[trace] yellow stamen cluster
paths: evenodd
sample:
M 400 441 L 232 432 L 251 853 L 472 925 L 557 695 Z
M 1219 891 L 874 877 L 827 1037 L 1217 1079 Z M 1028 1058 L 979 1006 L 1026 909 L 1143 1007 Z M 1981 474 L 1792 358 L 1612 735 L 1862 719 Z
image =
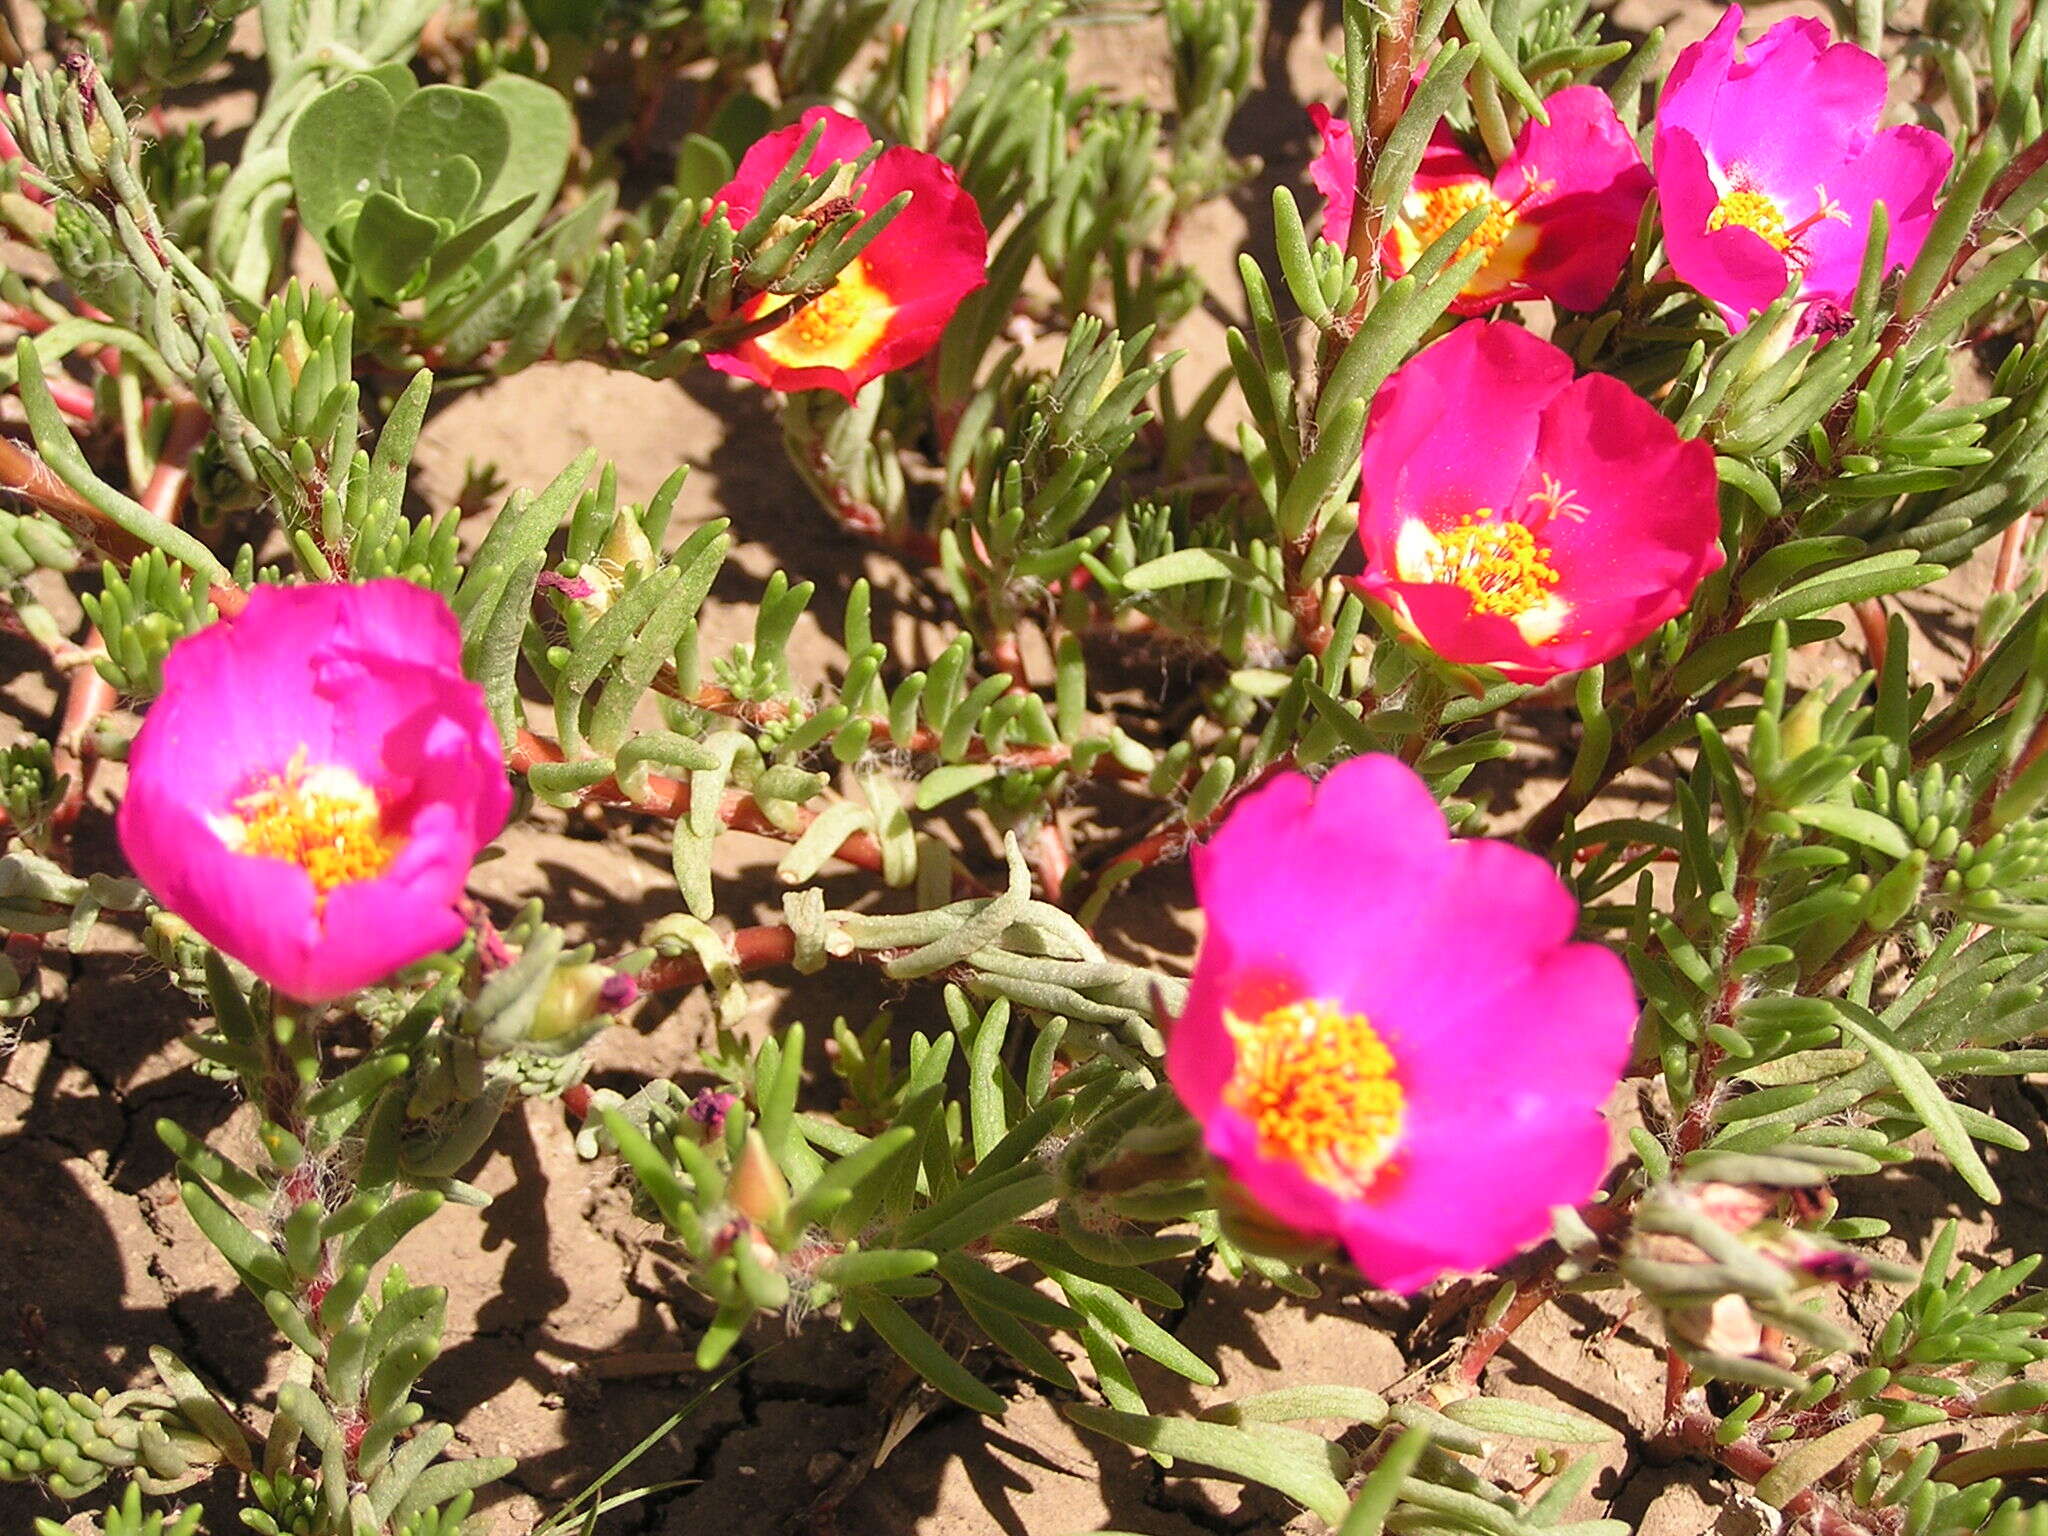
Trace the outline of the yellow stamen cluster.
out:
M 1544 602 L 1560 579 L 1558 570 L 1549 563 L 1550 547 L 1539 543 L 1528 525 L 1514 521 L 1497 521 L 1484 514 L 1463 516 L 1457 525 L 1435 532 L 1435 548 L 1430 557 L 1432 580 L 1457 584 L 1470 594 L 1474 612 L 1517 618 Z
M 867 356 L 886 334 L 894 308 L 887 294 L 872 281 L 863 259 L 857 258 L 843 270 L 831 288 L 802 307 L 782 325 L 756 338 L 756 345 L 777 362 L 787 367 L 851 367 Z
M 1794 243 L 1794 233 L 1788 228 L 1782 212 L 1774 201 L 1763 193 L 1752 190 L 1732 190 L 1724 194 L 1708 218 L 1708 230 L 1715 231 L 1732 225 L 1752 230 L 1779 252 L 1788 251 Z
M 282 860 L 304 868 L 322 900 L 338 886 L 373 879 L 387 869 L 398 852 L 398 842 L 385 833 L 376 794 L 349 769 L 333 766 L 306 768 L 303 749 L 281 774 L 263 774 L 234 802 L 232 815 L 219 819 L 219 829 L 230 847 L 243 854 Z
M 1406 1105 L 1392 1052 L 1363 1014 L 1343 1011 L 1327 1001 L 1312 999 L 1279 1006 L 1250 1021 L 1226 1012 L 1225 1021 L 1236 1047 L 1236 1067 L 1223 1092 L 1223 1101 L 1253 1123 L 1263 1155 L 1292 1162 L 1317 1183 L 1349 1198 L 1364 1194 L 1393 1151 L 1403 1128 Z
M 1489 211 L 1477 230 L 1462 243 L 1451 259 L 1454 263 L 1481 249 L 1490 255 L 1499 249 L 1515 228 L 1518 216 L 1513 208 L 1494 197 L 1486 183 L 1477 180 L 1456 182 L 1428 189 L 1412 195 L 1402 213 L 1418 256 L 1474 208 L 1484 207 Z

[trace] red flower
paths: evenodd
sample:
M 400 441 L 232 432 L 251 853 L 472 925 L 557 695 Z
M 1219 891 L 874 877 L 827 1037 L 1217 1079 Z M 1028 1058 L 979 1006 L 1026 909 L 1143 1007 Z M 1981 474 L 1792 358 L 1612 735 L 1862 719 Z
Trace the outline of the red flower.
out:
M 1452 306 L 1455 313 L 1476 314 L 1505 303 L 1544 297 L 1575 311 L 1595 309 L 1609 295 L 1625 266 L 1653 178 L 1604 91 L 1575 85 L 1545 99 L 1550 124 L 1526 122 L 1508 159 L 1490 180 L 1441 123 L 1424 154 L 1417 176 L 1382 240 L 1381 259 L 1387 271 L 1398 278 L 1439 236 L 1475 208 L 1488 208 L 1488 216 L 1457 255 L 1482 247 L 1489 256 Z M 1348 124 L 1313 104 L 1309 113 L 1326 146 L 1311 166 L 1311 176 L 1326 199 L 1324 238 L 1346 245 L 1356 194 L 1356 159 Z
M 1368 562 L 1359 590 L 1389 607 L 1402 625 L 1445 660 L 1535 682 L 1604 662 L 1638 643 L 1686 607 L 1700 581 L 1723 563 L 1713 453 L 1705 442 L 1681 438 L 1671 423 L 1621 382 L 1598 373 L 1575 379 L 1569 356 L 1516 325 L 1474 322 L 1428 347 L 1395 373 L 1375 399 L 1363 447 L 1359 533 Z
M 904 190 L 912 200 L 839 276 L 832 287 L 800 309 L 787 323 L 706 358 L 712 367 L 780 391 L 829 388 L 851 399 L 868 380 L 916 362 L 932 350 L 963 298 L 986 281 L 986 232 L 978 209 L 950 166 L 933 156 L 901 145 L 885 148 L 847 194 L 857 208 L 872 213 Z M 760 139 L 744 156 L 733 179 L 715 195 L 736 225 L 753 216 L 767 187 L 785 167 L 815 124 L 825 128 L 804 169 L 814 175 L 856 160 L 876 142 L 858 120 L 823 106 L 807 111 L 798 122 Z M 781 295 L 761 295 L 742 312 L 751 320 L 789 304 Z

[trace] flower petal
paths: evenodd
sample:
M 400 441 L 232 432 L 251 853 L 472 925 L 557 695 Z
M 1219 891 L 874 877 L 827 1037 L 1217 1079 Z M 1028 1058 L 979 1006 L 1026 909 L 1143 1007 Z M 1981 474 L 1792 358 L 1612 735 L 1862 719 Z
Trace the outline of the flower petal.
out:
M 1567 308 L 1590 311 L 1606 299 L 1624 270 L 1653 181 L 1632 136 L 1621 122 L 1607 93 L 1591 86 L 1573 86 L 1547 97 L 1548 126 L 1529 119 L 1512 156 L 1495 181 L 1496 196 L 1511 206 L 1522 200 L 1521 226 L 1533 237 L 1520 274 L 1529 287 Z
M 1746 317 L 1767 307 L 1784 293 L 1791 273 L 1785 256 L 1754 231 L 1739 225 L 1708 228 L 1721 199 L 1709 173 L 1705 151 L 1689 131 L 1660 128 L 1656 143 L 1656 179 L 1667 257 L 1678 277 L 1719 306 L 1738 328 Z

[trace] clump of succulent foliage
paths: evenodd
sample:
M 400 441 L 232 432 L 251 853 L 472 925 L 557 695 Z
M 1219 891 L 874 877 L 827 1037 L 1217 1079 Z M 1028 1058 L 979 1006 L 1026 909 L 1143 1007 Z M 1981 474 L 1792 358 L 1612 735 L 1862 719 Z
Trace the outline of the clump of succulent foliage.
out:
M 446 1295 L 389 1262 L 397 1243 L 448 1205 L 487 1201 L 463 1175 L 521 1098 L 560 1099 L 589 1158 L 622 1166 L 703 1303 L 687 1347 L 713 1373 L 766 1318 L 871 1329 L 938 1393 L 989 1416 L 1028 1374 L 1084 1429 L 1190 1467 L 1272 1486 L 1341 1533 L 1625 1533 L 1580 1511 L 1603 1426 L 1481 1391 L 1488 1360 L 1560 1293 L 1611 1291 L 1663 1325 L 1670 1389 L 1654 1452 L 1715 1463 L 1791 1523 L 1831 1536 L 2048 1533 L 2026 1480 L 2048 1468 L 2048 1319 L 2030 1275 L 1959 1251 L 1951 1228 L 1902 1263 L 1881 1219 L 1842 1215 L 1840 1191 L 1930 1147 L 1980 1203 L 2040 1154 L 1984 1106 L 1983 1080 L 2048 1070 L 2048 533 L 2048 355 L 2038 338 L 2048 237 L 2048 17 L 2014 0 L 1842 6 L 1836 35 L 1887 58 L 1937 190 L 1830 201 L 1797 226 L 1732 171 L 1704 227 L 1681 229 L 1669 49 L 1617 36 L 1586 0 L 1345 0 L 1326 93 L 1350 217 L 1326 223 L 1307 179 L 1272 193 L 1273 252 L 1217 291 L 1180 254 L 1188 219 L 1260 173 L 1225 145 L 1258 63 L 1254 0 L 1151 0 L 1172 59 L 1170 101 L 1074 82 L 1069 0 L 40 0 L 40 48 L 0 17 L 9 78 L 0 217 L 39 260 L 0 277 L 11 432 L 0 440 L 0 623 L 40 649 L 65 698 L 58 730 L 0 752 L 0 1022 L 32 1028 L 66 948 L 120 925 L 203 1016 L 186 1046 L 255 1108 L 253 1141 L 161 1123 L 189 1212 L 293 1354 L 274 1401 L 230 1404 L 166 1350 L 147 1385 L 85 1392 L 0 1372 L 0 1476 L 95 1504 L 103 1536 L 193 1536 L 202 1483 L 268 1536 L 446 1536 L 491 1528 L 478 1499 L 512 1464 L 460 1455 L 415 1389 L 440 1352 Z M 1579 936 L 1621 956 L 1640 1011 L 1626 1075 L 1639 1103 L 1590 1199 L 1556 1209 L 1540 1245 L 1438 1295 L 1449 1353 L 1397 1393 L 1317 1381 L 1168 1414 L 1139 1390 L 1134 1355 L 1211 1389 L 1218 1372 L 1163 1325 L 1190 1267 L 1215 1265 L 1295 1296 L 1367 1283 L 1323 1233 L 1290 1242 L 1234 1175 L 1168 1041 L 1203 995 L 1097 937 L 1132 886 L 1289 780 L 1375 753 L 1406 763 L 1464 837 L 1519 842 L 1577 902 Z M 181 644 L 270 622 L 273 587 L 420 587 L 449 618 L 447 674 L 501 752 L 514 820 L 546 805 L 667 832 L 679 910 L 607 953 L 544 900 L 494 922 L 479 904 L 433 955 L 317 1002 L 209 928 L 169 876 L 80 866 L 71 834 L 105 761 L 182 685 Z M 1457 651 L 1401 591 L 1472 570 L 1452 538 L 1371 564 L 1387 497 L 1368 438 L 1398 414 L 1396 370 L 1475 311 L 1543 325 L 1564 371 L 1618 380 L 1710 512 L 1684 585 L 1600 660 L 1541 667 Z M 671 529 L 684 473 L 632 504 L 595 448 L 484 517 L 424 506 L 407 478 L 427 415 L 454 392 L 568 359 L 666 380 L 739 357 L 764 385 L 817 515 L 871 541 L 927 587 L 953 638 L 921 668 L 890 652 L 865 583 L 845 595 L 842 670 L 824 690 L 794 680 L 786 651 L 814 590 L 801 568 L 759 582 L 750 637 L 714 645 L 699 616 L 733 541 L 727 519 Z M 1486 288 L 1493 215 L 1538 217 L 1509 181 L 1567 88 L 1640 167 L 1604 293 Z M 959 190 L 986 231 L 985 272 L 910 364 L 806 388 L 789 335 L 828 350 L 847 294 L 908 312 L 879 242 Z M 878 1016 L 742 1031 L 750 977 L 863 965 L 943 1002 L 943 1025 L 913 1034 Z M 589 1086 L 582 1048 L 630 1007 L 661 1008 L 707 986 L 722 1025 L 705 1056 L 628 1095 Z M 1983 554 L 1997 563 L 1959 674 L 1940 684 L 1896 601 Z M 784 840 L 782 918 L 736 927 L 712 855 L 732 828 Z M 261 82 L 254 119 L 232 148 L 164 109 L 236 53 Z M 1689 256 L 1740 224 L 1784 293 L 1745 312 Z M 1162 700 L 1100 683 L 1106 645 L 1173 653 L 1191 682 Z M 1852 289 L 1824 297 L 1801 240 L 1853 225 Z M 1174 340 L 1198 308 L 1231 316 L 1227 367 L 1204 371 Z M 1494 193 L 1419 217 L 1448 148 Z M 1874 1335 L 1851 1334 L 1825 1299 L 1849 1285 L 1895 1308 Z M 1841 635 L 1866 665 L 1801 687 L 1800 651 Z M 897 196 L 857 196 L 906 151 L 949 169 Z M 684 72 L 694 116 L 679 144 L 651 143 L 661 95 Z M 1527 1443 L 1541 1476 L 1509 1490 L 1484 1470 L 1497 1440 Z M 1536 589 L 1467 586 L 1497 629 Z M 599 1488 L 543 1529 L 607 1529 Z M 834 907 L 820 877 L 852 868 L 872 894 Z M 871 147 L 808 161 L 847 119 Z M 1499 580 L 1555 582 L 1539 551 Z M 1444 395 L 1444 434 L 1487 433 Z

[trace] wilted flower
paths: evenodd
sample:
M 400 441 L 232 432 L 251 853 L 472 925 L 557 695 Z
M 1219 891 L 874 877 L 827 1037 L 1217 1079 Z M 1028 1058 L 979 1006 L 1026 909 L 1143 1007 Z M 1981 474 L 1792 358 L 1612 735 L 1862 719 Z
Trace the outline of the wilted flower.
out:
M 903 191 L 911 192 L 910 203 L 839 275 L 831 288 L 799 309 L 787 323 L 706 358 L 713 367 L 781 391 L 830 388 L 851 399 L 870 379 L 916 362 L 932 349 L 963 298 L 986 281 L 986 232 L 978 209 L 950 165 L 929 154 L 899 145 L 884 149 L 847 193 L 849 207 L 872 213 Z M 857 119 L 821 106 L 807 111 L 797 123 L 764 137 L 746 152 L 733 179 L 716 194 L 736 224 L 752 216 L 770 182 L 783 170 L 815 123 L 825 128 L 804 169 L 813 175 L 860 158 L 876 141 Z M 782 295 L 761 295 L 742 312 L 755 319 L 791 302 Z
M 1603 662 L 1627 650 L 1685 608 L 1700 580 L 1723 563 L 1713 453 L 1705 442 L 1682 439 L 1670 422 L 1620 381 L 1597 373 L 1576 379 L 1566 354 L 1513 324 L 1472 322 L 1424 350 L 1395 373 L 1376 398 L 1364 438 L 1359 533 L 1368 562 L 1359 590 L 1389 606 L 1400 623 L 1448 662 L 1494 668 L 1516 679 L 1536 681 Z
M 1187 1003 L 1170 1034 L 1167 1070 L 1216 1161 L 1251 1201 L 1296 1233 L 1341 1242 L 1365 1276 L 1390 1290 L 1417 1291 L 1446 1272 L 1488 1269 L 1547 1233 L 1552 1206 L 1590 1197 L 1610 1161 L 1609 1131 L 1600 1111 L 1627 1059 L 1637 1008 L 1624 965 L 1601 946 L 1572 942 L 1577 907 L 1545 860 L 1499 841 L 1452 839 L 1428 787 L 1398 759 L 1373 754 L 1342 764 L 1319 785 L 1290 773 L 1245 797 L 1192 862 L 1207 928 Z
M 704 1139 L 708 1141 L 722 1134 L 729 1112 L 738 1101 L 738 1096 L 726 1091 L 707 1088 L 698 1091 L 684 1108 L 684 1113 L 691 1122 L 699 1128 Z
M 1472 315 L 1508 302 L 1541 297 L 1578 311 L 1596 308 L 1613 288 L 1625 265 L 1653 181 L 1636 145 L 1603 90 L 1575 85 L 1545 99 L 1549 123 L 1526 122 L 1511 155 L 1491 178 L 1460 147 L 1448 127 L 1440 124 L 1425 151 L 1418 173 L 1382 240 L 1381 257 L 1387 272 L 1398 277 L 1442 234 L 1475 208 L 1487 209 L 1486 219 L 1456 255 L 1484 248 L 1488 257 L 1451 306 L 1455 312 Z M 1308 109 L 1326 147 L 1311 165 L 1311 175 L 1325 198 L 1324 238 L 1346 245 L 1356 197 L 1356 155 L 1349 125 L 1317 104 Z
M 1832 43 L 1825 24 L 1805 17 L 1781 21 L 1745 50 L 1736 40 L 1744 12 L 1732 5 L 1708 37 L 1681 52 L 1659 99 L 1654 142 L 1655 175 L 1667 253 L 1676 275 L 1716 304 L 1734 327 L 1779 298 L 1797 272 L 1806 329 L 1824 328 L 1851 301 L 1858 281 L 1873 202 L 1883 200 L 1889 216 L 1886 269 L 1911 263 L 1926 239 L 1953 153 L 1942 135 L 1916 126 L 1877 128 L 1886 97 L 1886 70 L 1880 59 L 1848 43 Z
M 290 998 L 320 1002 L 358 989 L 461 939 L 467 925 L 456 905 L 475 855 L 500 829 L 511 805 L 500 745 L 480 689 L 462 676 L 460 627 L 443 599 L 404 581 L 257 588 L 238 619 L 214 624 L 174 646 L 164 665 L 165 684 L 133 746 L 118 832 L 129 861 L 158 901 Z

